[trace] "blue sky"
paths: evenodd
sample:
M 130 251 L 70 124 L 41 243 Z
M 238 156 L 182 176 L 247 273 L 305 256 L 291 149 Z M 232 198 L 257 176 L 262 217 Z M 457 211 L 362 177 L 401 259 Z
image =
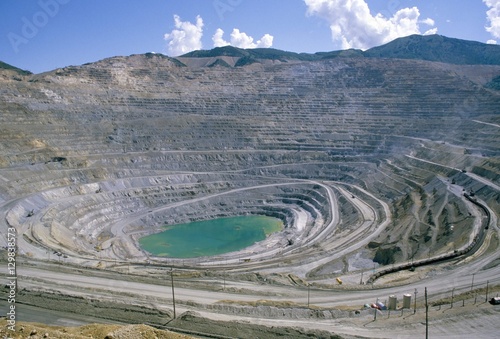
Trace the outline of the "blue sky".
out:
M 0 5 L 0 60 L 21 68 L 37 73 L 71 65 L 78 65 L 113 56 L 152 52 L 175 55 L 195 49 L 206 49 L 229 44 L 243 48 L 270 47 L 297 52 L 329 51 L 350 48 L 366 49 L 409 34 L 441 34 L 449 37 L 493 43 L 500 42 L 500 0 L 433 0 L 231 0 L 1 0 Z

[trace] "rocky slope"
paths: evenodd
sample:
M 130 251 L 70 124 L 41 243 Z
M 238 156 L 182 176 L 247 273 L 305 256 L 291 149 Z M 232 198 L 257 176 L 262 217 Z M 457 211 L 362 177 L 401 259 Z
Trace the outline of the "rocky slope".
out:
M 300 278 L 324 284 L 340 274 L 449 253 L 466 246 L 483 227 L 481 213 L 462 194 L 471 193 L 487 206 L 496 221 L 500 210 L 500 91 L 494 85 L 500 76 L 494 52 L 482 63 L 475 55 L 473 65 L 459 65 L 446 57 L 456 49 L 444 48 L 449 41 L 429 40 L 450 53 L 439 53 L 440 62 L 357 55 L 354 51 L 306 58 L 270 49 L 253 53 L 221 49 L 174 59 L 158 54 L 115 57 L 80 66 L 70 66 L 34 76 L 11 67 L 0 68 L 0 211 L 2 233 L 11 225 L 19 234 L 19 255 L 50 259 L 52 254 L 78 265 L 118 269 L 129 262 L 139 266 L 147 260 L 204 270 L 209 264 L 242 277 L 248 272 L 288 275 L 292 284 L 302 284 Z M 288 225 L 283 232 L 244 251 L 216 258 L 199 258 L 190 262 L 153 258 L 137 246 L 137 237 L 159 231 L 162 225 L 239 214 L 277 215 Z M 397 41 L 391 50 L 415 40 Z

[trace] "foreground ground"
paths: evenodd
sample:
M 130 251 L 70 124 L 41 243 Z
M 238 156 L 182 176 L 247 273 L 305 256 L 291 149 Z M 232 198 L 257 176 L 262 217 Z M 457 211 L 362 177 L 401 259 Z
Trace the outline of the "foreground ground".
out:
M 15 332 L 6 330 L 6 320 L 0 322 L 2 329 L 0 333 L 1 337 L 9 336 L 13 338 L 24 338 L 28 337 L 33 339 L 40 338 L 83 339 L 92 338 L 97 339 L 101 338 L 112 339 L 130 339 L 134 338 L 141 339 L 183 339 L 194 338 L 191 336 L 185 335 L 169 332 L 171 331 L 160 330 L 144 325 L 130 325 L 126 326 L 114 325 L 94 324 L 77 327 L 69 327 L 53 326 L 37 323 L 21 322 L 17 324 L 17 328 Z
M 170 338 L 175 339 L 201 337 L 222 338 L 371 338 L 413 338 L 425 335 L 425 308 L 418 308 L 415 314 L 413 310 L 377 311 L 377 318 L 373 310 L 361 313 L 355 317 L 330 320 L 307 319 L 283 320 L 262 320 L 252 325 L 246 317 L 215 316 L 211 319 L 192 312 L 187 312 L 165 326 L 171 330 L 162 330 L 144 325 L 91 324 L 72 327 L 64 326 L 51 326 L 39 323 L 17 322 L 15 334 L 6 329 L 6 320 L 1 321 L 0 336 L 8 335 L 14 338 L 70 338 L 137 339 Z M 496 336 L 497 330 L 496 320 L 500 314 L 500 306 L 493 306 L 481 299 L 470 298 L 471 294 L 459 296 L 452 306 L 449 299 L 444 305 L 429 307 L 429 334 L 431 338 L 467 338 L 473 332 L 475 338 L 492 338 Z M 194 336 L 182 334 L 190 333 Z
M 463 273 L 468 269 L 474 269 L 482 265 L 482 259 L 476 259 L 471 265 L 454 261 L 455 273 L 448 265 L 417 269 L 413 272 L 405 271 L 385 277 L 372 286 L 346 284 L 339 286 L 306 288 L 302 286 L 284 285 L 277 282 L 265 284 L 249 276 L 243 281 L 230 277 L 213 276 L 206 273 L 193 278 L 179 270 L 175 278 L 176 315 L 174 319 L 170 281 L 136 274 L 124 274 L 103 270 L 76 269 L 59 264 L 48 264 L 32 260 L 25 262 L 18 272 L 19 281 L 16 330 L 26 338 L 35 327 L 38 336 L 46 333 L 55 338 L 69 338 L 61 329 L 61 325 L 74 336 L 93 334 L 93 338 L 104 338 L 113 331 L 115 338 L 138 338 L 136 332 L 151 333 L 162 339 L 159 333 L 141 326 L 130 327 L 122 324 L 145 324 L 187 334 L 202 334 L 207 337 L 254 338 L 374 338 L 412 338 L 425 334 L 425 307 L 424 288 L 428 287 L 429 330 L 433 338 L 464 338 L 473 335 L 477 338 L 495 338 L 500 307 L 491 305 L 486 301 L 500 292 L 500 285 L 496 275 L 496 261 L 478 269 L 472 286 L 471 276 Z M 398 309 L 390 312 L 365 309 L 363 305 L 378 300 L 386 303 L 388 295 L 398 295 Z M 401 297 L 403 293 L 414 294 L 413 285 L 417 290 L 417 303 L 412 302 L 409 309 L 402 309 Z M 58 325 L 59 329 L 50 330 L 41 325 L 22 324 L 23 321 L 35 321 Z M 96 322 L 114 324 L 73 328 Z M 405 285 L 412 281 L 412 289 Z

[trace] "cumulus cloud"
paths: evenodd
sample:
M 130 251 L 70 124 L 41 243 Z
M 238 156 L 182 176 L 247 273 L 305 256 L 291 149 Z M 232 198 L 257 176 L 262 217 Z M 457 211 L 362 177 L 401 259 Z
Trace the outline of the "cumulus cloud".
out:
M 500 0 L 483 0 L 483 1 L 489 9 L 486 13 L 488 21 L 490 25 L 485 27 L 488 32 L 495 38 L 500 38 Z
M 437 28 L 434 28 L 430 29 L 423 33 L 423 35 L 430 35 L 437 34 L 438 30 Z
M 239 30 L 235 28 L 231 33 L 229 42 L 223 39 L 224 31 L 219 28 L 213 36 L 212 39 L 214 43 L 214 47 L 219 47 L 231 45 L 232 46 L 242 48 L 268 48 L 272 46 L 274 37 L 266 33 L 259 41 L 254 42 L 254 38 Z
M 216 47 L 221 47 L 230 45 L 231 44 L 223 39 L 224 32 L 222 29 L 218 28 L 212 38 L 212 40 L 215 48 Z
M 434 20 L 430 18 L 427 18 L 421 21 L 420 22 L 429 26 L 433 26 L 435 25 L 435 21 Z
M 497 43 L 497 41 L 492 39 L 489 40 L 485 43 L 490 44 L 496 45 Z
M 304 0 L 307 7 L 307 14 L 313 16 L 317 16 L 325 20 L 329 23 L 332 34 L 332 39 L 344 49 L 353 48 L 366 49 L 386 43 L 399 37 L 407 36 L 413 34 L 422 34 L 420 30 L 420 25 L 434 26 L 434 20 L 428 18 L 420 21 L 420 13 L 418 7 L 406 8 L 400 9 L 389 18 L 379 13 L 375 15 L 371 14 L 368 4 L 363 0 Z M 424 34 L 436 34 L 437 28 L 429 28 Z
M 198 50 L 202 48 L 202 44 L 201 39 L 203 35 L 203 19 L 199 16 L 196 17 L 196 23 L 194 24 L 188 21 L 183 22 L 178 15 L 174 15 L 175 29 L 171 32 L 164 35 L 164 39 L 168 41 L 168 46 L 169 54 L 175 56 L 187 53 L 194 50 Z

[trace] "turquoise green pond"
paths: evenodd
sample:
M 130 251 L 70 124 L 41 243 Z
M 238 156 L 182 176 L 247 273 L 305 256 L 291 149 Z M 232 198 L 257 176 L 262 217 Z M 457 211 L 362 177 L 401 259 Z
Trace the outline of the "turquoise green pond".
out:
M 165 231 L 140 238 L 139 243 L 142 248 L 148 252 L 156 256 L 182 258 L 191 258 L 203 256 L 211 256 L 240 250 L 263 240 L 268 236 L 283 229 L 283 223 L 280 219 L 271 217 L 251 215 L 252 216 L 243 216 L 223 218 L 166 226 L 164 227 Z

